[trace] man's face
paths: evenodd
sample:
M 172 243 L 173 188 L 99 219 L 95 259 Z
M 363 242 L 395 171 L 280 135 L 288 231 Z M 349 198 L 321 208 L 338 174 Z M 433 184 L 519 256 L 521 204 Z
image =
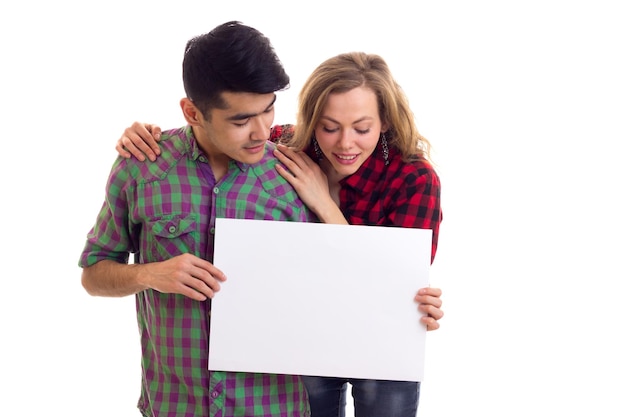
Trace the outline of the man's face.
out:
M 225 157 L 241 162 L 251 164 L 259 162 L 263 155 L 266 142 L 269 138 L 271 128 L 274 118 L 274 103 L 277 96 L 273 93 L 264 94 L 223 92 L 222 96 L 227 105 L 226 109 L 210 109 L 210 121 L 203 118 L 201 122 L 201 133 L 197 139 L 200 145 L 210 158 L 220 158 Z

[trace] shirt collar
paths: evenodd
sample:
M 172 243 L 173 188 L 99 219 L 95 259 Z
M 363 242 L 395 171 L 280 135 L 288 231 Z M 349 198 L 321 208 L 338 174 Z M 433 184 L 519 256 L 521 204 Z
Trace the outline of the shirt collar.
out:
M 385 165 L 385 161 L 383 155 L 382 146 L 379 142 L 375 150 L 364 162 L 355 173 L 341 180 L 339 184 L 343 187 L 347 187 L 351 188 L 355 191 L 363 194 L 367 194 L 372 192 L 376 184 L 380 182 L 385 172 L 389 167 Z M 397 152 L 394 148 L 390 148 L 388 159 L 392 159 Z
M 197 140 L 194 135 L 192 129 L 189 124 L 185 129 L 185 134 L 187 141 L 186 145 L 187 149 L 186 149 L 190 156 L 192 160 L 196 161 L 202 156 L 207 159 L 206 153 L 199 147 Z M 245 163 L 231 159 L 229 163 L 229 169 L 233 167 L 238 168 L 241 172 L 245 172 L 250 168 L 250 164 Z M 268 146 L 269 142 L 267 142 L 266 147 Z

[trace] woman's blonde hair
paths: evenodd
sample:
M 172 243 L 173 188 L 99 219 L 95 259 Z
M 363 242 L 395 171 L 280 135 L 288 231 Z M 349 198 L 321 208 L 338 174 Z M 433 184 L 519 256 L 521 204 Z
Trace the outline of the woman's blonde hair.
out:
M 301 150 L 309 147 L 313 138 L 315 129 L 330 94 L 347 92 L 361 86 L 371 89 L 375 93 L 378 102 L 379 116 L 383 124 L 387 123 L 389 128 L 385 133 L 389 145 L 398 149 L 405 160 L 412 160 L 417 156 L 429 160 L 431 143 L 418 132 L 413 113 L 409 106 L 408 99 L 400 86 L 396 81 L 384 59 L 378 55 L 359 52 L 339 54 L 321 63 L 308 78 L 299 94 L 297 122 L 294 135 L 289 144 L 297 149 Z

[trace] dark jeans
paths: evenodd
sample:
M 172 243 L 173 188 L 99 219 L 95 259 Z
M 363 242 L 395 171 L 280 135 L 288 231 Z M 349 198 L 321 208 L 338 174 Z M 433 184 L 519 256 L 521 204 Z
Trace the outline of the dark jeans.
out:
M 308 392 L 311 408 L 311 417 L 345 417 L 347 383 L 352 384 L 352 394 L 354 402 L 355 417 L 416 417 L 419 399 L 420 382 L 415 382 L 372 380 L 305 376 L 303 379 Z

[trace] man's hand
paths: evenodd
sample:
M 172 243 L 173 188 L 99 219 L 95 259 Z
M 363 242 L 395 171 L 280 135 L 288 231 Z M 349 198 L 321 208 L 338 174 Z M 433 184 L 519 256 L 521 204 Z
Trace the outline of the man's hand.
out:
M 163 293 L 177 293 L 199 301 L 203 301 L 214 296 L 220 289 L 220 283 L 226 280 L 225 274 L 209 262 L 190 254 L 182 254 L 166 261 L 144 264 L 138 276 L 139 283 Z

